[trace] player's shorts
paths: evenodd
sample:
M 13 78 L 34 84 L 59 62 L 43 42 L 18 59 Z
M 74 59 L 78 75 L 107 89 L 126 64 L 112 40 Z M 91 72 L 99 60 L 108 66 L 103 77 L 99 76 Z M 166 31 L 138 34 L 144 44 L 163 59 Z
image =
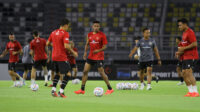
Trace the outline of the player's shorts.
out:
M 41 69 L 43 67 L 47 66 L 47 60 L 37 60 L 39 61 L 35 61 L 33 65 L 33 67 L 37 69 Z
M 182 69 L 188 69 L 192 68 L 193 69 L 197 61 L 198 60 L 183 60 L 182 63 Z
M 177 64 L 177 67 L 183 68 L 182 67 L 183 62 L 179 60 Z
M 75 64 L 70 64 L 71 69 L 76 68 L 77 68 L 77 65 Z
M 48 64 L 47 62 L 47 69 L 50 70 L 54 71 L 54 66 L 52 61 L 51 60 Z
M 28 63 L 23 63 L 24 69 L 24 71 L 31 70 L 32 69 L 32 65 L 34 64 Z
M 97 66 L 97 68 L 104 67 L 104 61 L 102 60 L 93 60 L 87 59 L 86 63 L 91 64 L 89 65 Z
M 12 63 L 8 63 L 8 70 L 16 72 L 16 66 L 17 62 L 10 62 Z
M 153 67 L 153 61 L 149 61 L 147 62 L 141 62 L 137 63 L 139 64 L 139 69 L 141 70 L 142 69 L 146 69 L 148 67 Z
M 63 74 L 67 74 L 71 69 L 70 65 L 68 61 L 53 61 L 54 71 L 57 73 Z

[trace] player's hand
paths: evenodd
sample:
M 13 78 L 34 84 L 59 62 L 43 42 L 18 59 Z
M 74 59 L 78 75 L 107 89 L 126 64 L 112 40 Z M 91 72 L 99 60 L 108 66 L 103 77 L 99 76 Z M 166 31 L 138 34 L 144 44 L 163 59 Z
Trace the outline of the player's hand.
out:
M 13 50 L 12 55 L 16 55 L 18 53 L 14 51 Z
M 178 52 L 184 52 L 185 48 L 184 50 L 184 47 L 178 47 Z
M 129 59 L 132 59 L 132 55 L 130 53 L 129 55 Z
M 158 65 L 160 65 L 161 67 L 162 63 L 161 60 L 158 60 Z
M 136 53 L 136 55 L 134 55 L 134 59 L 137 60 L 139 59 L 139 57 Z
M 5 56 L 1 55 L 0 54 L 0 58 L 3 58 Z
M 76 52 L 75 51 L 73 55 L 75 56 L 73 57 L 78 57 L 78 53 Z
M 94 52 L 93 50 L 93 54 L 95 54 L 99 52 L 99 50 L 95 50 Z
M 86 60 L 87 56 L 86 52 L 85 54 L 84 52 L 83 59 Z

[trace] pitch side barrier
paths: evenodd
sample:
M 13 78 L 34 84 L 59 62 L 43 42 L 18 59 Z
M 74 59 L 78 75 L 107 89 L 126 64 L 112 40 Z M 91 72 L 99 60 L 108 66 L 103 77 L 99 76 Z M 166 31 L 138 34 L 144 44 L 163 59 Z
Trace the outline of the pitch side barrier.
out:
M 137 61 L 121 60 L 116 60 L 109 64 L 105 64 L 105 67 L 104 65 L 105 72 L 108 76 L 110 80 L 139 80 L 137 72 L 138 70 L 138 63 Z M 152 74 L 157 76 L 161 79 L 159 80 L 179 80 L 178 75 L 176 71 L 176 65 L 178 61 L 176 60 L 164 60 L 163 62 L 162 60 L 162 65 L 160 66 L 155 63 L 158 61 L 154 61 L 153 69 L 153 73 Z M 92 68 L 90 72 L 88 74 L 88 78 L 91 80 L 98 80 L 102 79 L 100 75 L 97 71 L 97 68 L 94 66 L 92 66 Z M 84 66 L 85 62 L 86 61 L 81 60 L 77 61 L 78 68 L 78 72 L 77 77 L 81 79 L 81 78 L 83 74 L 82 73 Z M 194 68 L 193 67 L 194 72 L 194 76 L 195 76 L 197 80 L 200 80 L 200 62 L 199 60 Z M 20 61 L 17 65 L 16 69 L 18 73 L 22 76 L 23 72 L 23 65 Z M 38 70 L 36 74 L 37 76 L 37 80 L 42 80 L 44 79 L 42 69 L 40 70 Z M 4 67 L 0 68 L 1 71 L 3 71 L 5 72 L 6 67 L 7 69 L 7 61 L 3 60 L 5 61 L 0 61 L 1 64 L 0 65 L 4 65 L 2 66 Z M 0 73 L 2 75 L 8 75 L 8 73 Z M 30 79 L 30 72 L 28 75 L 28 79 Z M 3 70 L 1 70 L 1 69 L 5 69 Z M 0 79 L 1 81 L 1 77 Z

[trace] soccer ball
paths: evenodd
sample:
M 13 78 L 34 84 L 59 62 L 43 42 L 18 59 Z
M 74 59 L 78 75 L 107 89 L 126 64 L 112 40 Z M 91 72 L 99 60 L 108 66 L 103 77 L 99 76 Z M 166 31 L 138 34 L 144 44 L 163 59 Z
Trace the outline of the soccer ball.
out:
M 136 90 L 140 87 L 139 86 L 137 83 L 132 83 L 131 85 L 131 89 Z
M 23 86 L 23 83 L 19 81 L 16 82 L 16 87 L 20 87 L 19 88 Z
M 126 84 L 125 82 L 125 89 L 129 90 L 130 88 L 131 90 L 131 83 L 127 82 Z
M 94 90 L 94 95 L 98 97 L 104 96 L 103 95 L 104 91 L 103 88 L 99 87 L 96 87 Z
M 120 90 L 122 89 L 121 83 L 117 83 L 116 86 L 117 89 Z
M 37 84 L 31 84 L 31 90 L 33 91 L 37 91 L 39 89 L 39 85 Z
M 80 80 L 78 79 L 74 79 L 73 81 L 72 79 L 72 84 L 79 84 L 80 82 Z

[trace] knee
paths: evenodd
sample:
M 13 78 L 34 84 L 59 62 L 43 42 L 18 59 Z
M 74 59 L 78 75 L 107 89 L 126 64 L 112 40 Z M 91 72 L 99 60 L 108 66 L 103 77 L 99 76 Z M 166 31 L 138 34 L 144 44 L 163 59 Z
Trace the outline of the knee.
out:
M 89 71 L 88 70 L 84 70 L 83 73 L 83 75 L 87 75 Z

